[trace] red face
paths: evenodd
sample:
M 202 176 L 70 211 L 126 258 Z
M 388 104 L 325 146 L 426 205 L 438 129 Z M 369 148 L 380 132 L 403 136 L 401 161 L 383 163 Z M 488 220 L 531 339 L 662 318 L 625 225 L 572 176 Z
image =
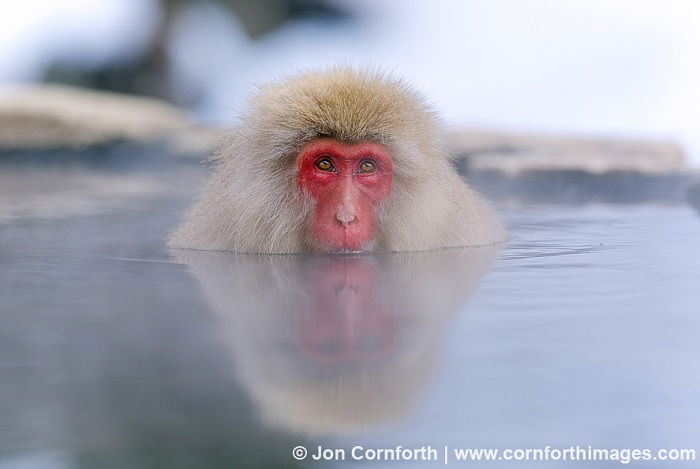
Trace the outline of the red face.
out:
M 387 150 L 381 145 L 373 143 L 345 144 L 325 138 L 313 141 L 301 151 L 297 160 L 298 168 L 297 183 L 300 189 L 308 193 L 316 201 L 309 228 L 310 235 L 317 250 L 325 252 L 350 251 L 359 251 L 371 248 L 375 240 L 376 208 L 391 192 L 393 165 Z

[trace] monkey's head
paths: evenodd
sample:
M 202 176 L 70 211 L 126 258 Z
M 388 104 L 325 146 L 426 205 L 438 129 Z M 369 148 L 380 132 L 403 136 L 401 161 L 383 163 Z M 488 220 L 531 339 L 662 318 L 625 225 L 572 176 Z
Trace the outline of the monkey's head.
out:
M 397 79 L 379 73 L 338 68 L 324 73 L 307 73 L 265 87 L 253 98 L 249 115 L 245 118 L 248 138 L 263 146 L 265 155 L 275 155 L 268 161 L 275 174 L 295 174 L 292 178 L 286 177 L 284 185 L 291 201 L 300 197 L 304 202 L 292 204 L 297 207 L 305 207 L 304 220 L 299 223 L 302 248 L 323 252 L 376 250 L 384 248 L 390 237 L 387 232 L 392 212 L 385 210 L 396 196 L 394 188 L 417 187 L 417 182 L 428 174 L 432 159 L 439 160 L 442 155 L 434 150 L 437 146 L 437 127 L 434 115 L 422 98 Z
M 422 98 L 399 79 L 369 70 L 335 68 L 328 71 L 301 74 L 263 87 L 252 98 L 246 111 L 215 158 L 219 164 L 207 191 L 183 224 L 171 237 L 170 245 L 175 247 L 273 253 L 365 251 L 405 251 L 490 243 L 496 240 L 493 235 L 498 226 L 490 212 L 460 178 L 442 148 L 440 127 L 435 114 Z

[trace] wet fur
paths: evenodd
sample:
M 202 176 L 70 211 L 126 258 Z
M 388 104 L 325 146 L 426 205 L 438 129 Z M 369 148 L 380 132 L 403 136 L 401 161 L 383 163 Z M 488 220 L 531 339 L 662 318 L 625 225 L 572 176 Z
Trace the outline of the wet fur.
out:
M 492 211 L 456 172 L 442 146 L 441 130 L 436 115 L 423 98 L 398 79 L 376 71 L 335 68 L 329 71 L 303 73 L 263 87 L 251 100 L 247 111 L 215 156 L 218 166 L 202 196 L 168 240 L 171 247 L 256 253 L 296 253 L 311 250 L 314 243 L 308 238 L 307 227 L 313 202 L 296 188 L 296 155 L 305 144 L 318 137 L 330 137 L 346 143 L 370 141 L 382 144 L 389 150 L 394 162 L 393 192 L 378 209 L 376 251 L 416 251 L 449 247 L 491 244 L 504 239 L 504 233 Z

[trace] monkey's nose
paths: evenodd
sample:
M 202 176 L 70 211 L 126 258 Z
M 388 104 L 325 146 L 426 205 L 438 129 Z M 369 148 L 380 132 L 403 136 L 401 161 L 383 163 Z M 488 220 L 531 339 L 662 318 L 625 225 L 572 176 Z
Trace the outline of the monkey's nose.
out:
M 336 214 L 336 218 L 339 223 L 346 226 L 354 222 L 356 218 L 355 214 L 351 211 L 347 210 L 339 210 Z

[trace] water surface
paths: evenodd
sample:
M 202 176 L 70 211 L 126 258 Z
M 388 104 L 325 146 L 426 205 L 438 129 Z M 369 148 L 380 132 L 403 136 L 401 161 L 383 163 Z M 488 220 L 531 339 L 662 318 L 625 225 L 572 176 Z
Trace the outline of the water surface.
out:
M 1 168 L 0 203 L 0 467 L 85 468 L 120 467 L 322 467 L 362 465 L 357 463 L 294 461 L 293 446 L 342 448 L 371 447 L 537 448 L 593 445 L 604 448 L 700 448 L 700 347 L 699 343 L 700 217 L 689 206 L 619 205 L 529 205 L 500 209 L 510 229 L 510 241 L 503 246 L 428 253 L 348 257 L 258 256 L 166 250 L 162 238 L 173 228 L 201 179 L 201 170 L 183 165 L 169 170 L 105 168 L 65 165 L 38 168 L 13 165 Z M 584 467 L 609 467 L 611 463 L 578 463 Z M 692 463 L 675 462 L 662 467 L 694 467 Z M 401 463 L 384 462 L 372 467 L 404 467 Z M 436 468 L 443 461 L 412 464 Z

